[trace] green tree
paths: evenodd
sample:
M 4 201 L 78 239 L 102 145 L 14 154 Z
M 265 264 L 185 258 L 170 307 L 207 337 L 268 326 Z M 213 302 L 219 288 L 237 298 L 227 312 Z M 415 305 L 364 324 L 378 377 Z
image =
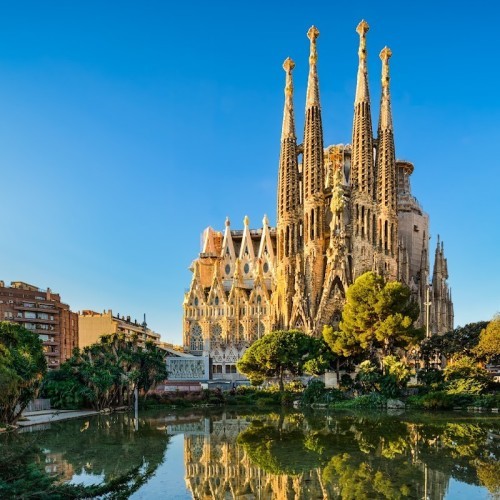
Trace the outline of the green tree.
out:
M 316 358 L 321 348 L 320 341 L 302 332 L 293 330 L 291 331 L 275 331 L 265 335 L 249 347 L 236 365 L 239 372 L 247 376 L 253 384 L 260 384 L 267 378 L 278 377 L 280 392 L 284 390 L 283 378 L 286 372 L 296 375 L 303 374 L 304 366 L 308 361 Z
M 389 354 L 393 354 L 397 348 L 406 348 L 415 343 L 423 337 L 423 330 L 414 327 L 414 321 L 418 318 L 419 312 L 418 306 L 411 298 L 411 294 L 408 287 L 396 281 L 386 282 L 383 277 L 371 272 L 367 272 L 356 279 L 353 285 L 347 289 L 346 300 L 338 332 L 326 330 L 325 339 L 335 353 L 347 357 L 365 353 L 371 357 L 376 356 L 382 364 L 384 357 Z
M 132 401 L 132 396 L 135 389 L 146 392 L 158 382 L 167 378 L 165 359 L 165 353 L 149 341 L 143 346 L 139 345 L 137 336 L 128 337 L 123 334 L 116 334 L 102 336 L 98 342 L 83 349 L 75 349 L 73 356 L 62 365 L 58 374 L 50 374 L 47 378 L 44 389 L 45 393 L 56 406 L 66 408 L 89 404 L 98 410 L 108 407 L 130 405 Z
M 451 331 L 441 335 L 434 335 L 424 340 L 420 346 L 420 354 L 427 367 L 433 359 L 438 359 L 442 356 L 449 359 L 456 355 L 476 356 L 475 349 L 478 344 L 481 332 L 487 327 L 488 322 L 483 322 L 469 323 L 462 327 L 460 326 Z
M 490 380 L 488 372 L 483 368 L 478 365 L 477 361 L 470 357 L 466 356 L 458 356 L 451 359 L 444 371 L 444 377 L 446 384 L 446 389 L 449 394 L 458 394 L 462 393 L 479 394 L 483 392 L 488 387 Z
M 11 424 L 15 423 L 30 401 L 37 396 L 42 380 L 47 368 L 43 350 L 43 344 L 37 335 L 14 323 L 0 322 L 0 422 Z
M 384 362 L 384 376 L 381 382 L 381 392 L 388 397 L 395 397 L 401 395 L 402 391 L 406 387 L 411 376 L 411 370 L 406 364 L 395 356 L 390 355 L 385 357 Z
M 496 364 L 500 362 L 500 315 L 497 314 L 481 332 L 479 337 L 479 341 L 473 352 L 478 358 Z

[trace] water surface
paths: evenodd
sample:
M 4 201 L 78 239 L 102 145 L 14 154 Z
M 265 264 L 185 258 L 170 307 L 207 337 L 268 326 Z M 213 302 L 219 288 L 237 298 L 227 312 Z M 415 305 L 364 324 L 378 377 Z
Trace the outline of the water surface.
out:
M 500 417 L 491 415 L 464 414 L 378 413 L 301 413 L 259 413 L 231 411 L 169 413 L 162 411 L 149 411 L 141 413 L 138 426 L 130 414 L 90 417 L 51 424 L 30 432 L 0 437 L 0 453 L 6 453 L 29 441 L 37 450 L 32 459 L 45 473 L 63 483 L 91 485 L 121 481 L 120 497 L 180 499 L 308 499 L 325 498 L 364 499 L 382 498 L 475 499 L 500 498 L 500 468 L 499 463 Z

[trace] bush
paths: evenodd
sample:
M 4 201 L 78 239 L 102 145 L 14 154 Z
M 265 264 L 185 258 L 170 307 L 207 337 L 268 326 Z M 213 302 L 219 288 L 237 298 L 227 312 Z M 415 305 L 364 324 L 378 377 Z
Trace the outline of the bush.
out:
M 424 395 L 419 398 L 410 398 L 409 402 L 414 404 L 425 409 L 432 410 L 443 410 L 452 409 L 455 404 L 454 398 L 452 397 L 444 391 L 435 391 Z
M 319 401 L 326 393 L 325 389 L 325 385 L 322 381 L 318 380 L 312 380 L 304 391 L 302 397 L 302 403 L 306 405 L 310 405 Z
M 301 380 L 293 380 L 285 385 L 285 389 L 286 391 L 297 392 L 301 392 L 303 391 L 305 386 L 304 385 Z
M 387 399 L 381 394 L 374 392 L 367 395 L 363 395 L 353 399 L 335 402 L 330 405 L 332 408 L 339 409 L 348 409 L 369 408 L 373 409 L 380 408 L 385 408 L 387 404 Z
M 255 403 L 258 408 L 264 408 L 262 407 L 272 406 L 277 404 L 274 397 L 262 397 L 257 400 L 256 403 Z
M 458 394 L 467 394 L 478 395 L 482 393 L 485 389 L 485 385 L 479 381 L 475 379 L 456 379 L 449 382 L 446 386 L 446 392 L 451 395 Z
M 479 396 L 475 401 L 474 406 L 489 408 L 500 408 L 500 396 L 499 392 L 494 394 L 487 394 Z
M 374 391 L 379 389 L 379 383 L 382 375 L 379 369 L 370 361 L 366 360 L 359 365 L 359 370 L 356 376 L 356 380 L 361 393 L 368 394 Z
M 417 373 L 417 380 L 423 387 L 422 389 L 425 391 L 435 391 L 442 390 L 444 383 L 444 376 L 443 371 L 433 368 L 429 368 L 431 369 L 422 370 Z
M 351 376 L 345 373 L 341 376 L 339 386 L 342 391 L 346 391 L 346 392 L 352 389 L 354 385 L 354 382 Z
M 485 387 L 489 385 L 490 379 L 488 372 L 483 368 L 479 366 L 475 360 L 468 356 L 454 357 L 444 370 L 444 378 L 447 383 L 459 379 L 475 379 Z

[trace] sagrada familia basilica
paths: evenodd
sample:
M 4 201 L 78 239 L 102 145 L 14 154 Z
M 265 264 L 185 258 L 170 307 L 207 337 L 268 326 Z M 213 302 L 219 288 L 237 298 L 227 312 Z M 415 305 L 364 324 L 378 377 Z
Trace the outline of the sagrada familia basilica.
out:
M 375 271 L 389 280 L 398 280 L 408 285 L 420 307 L 419 325 L 427 325 L 431 334 L 441 334 L 453 328 L 453 304 L 447 283 L 448 273 L 443 244 L 438 240 L 431 278 L 429 262 L 429 218 L 411 192 L 410 177 L 414 169 L 412 162 L 396 159 L 390 92 L 389 62 L 392 52 L 387 46 L 381 52 L 381 98 L 377 134 L 373 134 L 367 67 L 366 36 L 370 26 L 363 20 L 357 27 L 359 38 L 359 61 L 354 107 L 352 144 L 324 146 L 317 66 L 317 40 L 320 32 L 314 26 L 309 29 L 310 51 L 303 142 L 298 142 L 295 127 L 292 74 L 295 64 L 290 58 L 285 60 L 285 97 L 278 176 L 277 209 L 277 227 L 271 227 L 266 216 L 260 229 L 251 229 L 246 216 L 242 230 L 233 230 L 227 218 L 224 233 L 208 228 L 203 233 L 202 250 L 191 266 L 193 275 L 189 291 L 185 294 L 183 326 L 184 346 L 193 354 L 208 354 L 212 360 L 213 374 L 222 378 L 234 378 L 236 362 L 250 344 L 270 330 L 296 328 L 318 336 L 325 324 L 336 325 L 340 319 L 347 288 L 364 272 Z

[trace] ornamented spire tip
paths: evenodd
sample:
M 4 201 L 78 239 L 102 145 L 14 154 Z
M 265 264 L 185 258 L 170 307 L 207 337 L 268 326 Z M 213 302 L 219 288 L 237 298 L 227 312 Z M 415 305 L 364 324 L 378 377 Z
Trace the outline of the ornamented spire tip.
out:
M 369 30 L 369 26 L 367 22 L 363 19 L 357 26 L 356 30 L 357 32 L 360 36 L 364 36 Z
M 294 62 L 289 56 L 284 62 L 283 65 L 283 69 L 288 73 L 292 71 L 295 67 L 295 63 Z
M 229 216 L 227 216 L 225 222 L 225 226 L 228 227 L 230 226 L 230 221 Z
M 264 214 L 263 220 L 262 223 L 263 221 L 263 226 L 268 226 L 269 222 L 267 215 L 268 214 Z
M 249 217 L 246 215 L 245 214 L 244 221 L 244 226 L 247 227 L 249 226 Z
M 314 26 L 314 25 L 310 27 L 307 33 L 307 37 L 313 42 L 318 38 L 320 33 L 318 29 Z
M 386 46 L 385 46 L 380 53 L 380 57 L 382 61 L 387 63 L 390 58 L 391 58 L 392 54 L 392 52 L 390 48 Z

